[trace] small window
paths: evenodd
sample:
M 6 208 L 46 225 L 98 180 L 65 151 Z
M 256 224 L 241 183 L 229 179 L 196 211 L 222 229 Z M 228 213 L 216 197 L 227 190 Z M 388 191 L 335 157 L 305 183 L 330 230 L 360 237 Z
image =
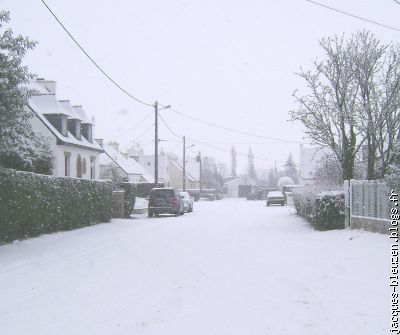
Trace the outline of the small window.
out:
M 76 175 L 78 178 L 82 178 L 82 160 L 80 154 L 78 154 L 76 164 Z
M 95 165 L 96 163 L 96 157 L 91 156 L 90 161 L 90 177 L 91 179 L 95 179 L 96 177 Z
M 87 171 L 86 160 L 87 159 L 83 158 L 82 163 L 82 171 L 83 175 L 86 175 Z
M 69 176 L 71 175 L 70 172 L 70 167 L 71 153 L 69 152 L 64 152 L 65 157 L 64 158 L 64 164 L 65 172 L 65 176 Z

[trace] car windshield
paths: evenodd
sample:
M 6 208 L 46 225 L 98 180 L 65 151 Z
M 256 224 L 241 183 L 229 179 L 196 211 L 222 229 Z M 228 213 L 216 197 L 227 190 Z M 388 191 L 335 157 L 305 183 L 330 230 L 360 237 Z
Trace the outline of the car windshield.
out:
M 273 191 L 275 192 L 271 192 L 268 194 L 268 198 L 276 198 L 283 197 L 283 194 L 282 193 L 278 191 Z
M 155 189 L 157 190 L 153 190 L 151 194 L 153 197 L 160 198 L 167 198 L 174 197 L 174 191 L 171 189 Z

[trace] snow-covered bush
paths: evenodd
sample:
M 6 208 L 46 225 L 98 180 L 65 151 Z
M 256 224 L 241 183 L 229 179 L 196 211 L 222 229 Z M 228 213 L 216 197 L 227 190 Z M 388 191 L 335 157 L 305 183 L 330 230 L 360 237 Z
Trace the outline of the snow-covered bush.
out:
M 323 230 L 339 229 L 343 229 L 345 226 L 345 198 L 344 191 L 325 191 L 317 194 L 315 204 L 315 224 L 316 228 Z
M 304 188 L 296 190 L 293 195 L 294 203 L 297 213 L 308 221 L 317 229 L 323 230 L 338 229 L 344 228 L 345 220 L 344 211 L 345 207 L 344 198 L 344 191 L 321 191 L 316 187 L 304 187 Z
M 123 182 L 118 184 L 118 187 L 124 191 L 125 192 L 124 197 L 124 217 L 128 219 L 133 212 L 135 204 L 136 194 L 136 188 L 135 184 L 127 182 Z
M 8 242 L 18 239 L 36 236 L 41 234 L 73 229 L 111 220 L 112 193 L 112 186 L 110 181 L 97 181 L 65 177 L 54 177 L 9 169 L 0 167 L 0 242 Z

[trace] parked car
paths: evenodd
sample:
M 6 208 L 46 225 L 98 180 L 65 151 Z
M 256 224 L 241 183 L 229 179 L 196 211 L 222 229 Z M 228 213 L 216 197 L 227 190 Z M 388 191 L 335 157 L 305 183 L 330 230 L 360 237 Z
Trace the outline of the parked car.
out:
M 182 191 L 180 192 L 179 192 L 182 198 L 184 205 L 185 211 L 188 212 L 192 212 L 193 210 L 193 205 L 194 199 L 190 196 L 188 192 Z
M 165 214 L 172 214 L 176 216 L 183 215 L 185 209 L 183 201 L 179 193 L 176 189 L 172 188 L 153 188 L 150 193 L 148 207 L 148 216 L 151 217 L 154 215 Z
M 266 201 L 266 205 L 269 206 L 272 204 L 277 204 L 283 206 L 285 205 L 285 198 L 282 192 L 280 191 L 271 191 L 270 193 L 269 191 Z

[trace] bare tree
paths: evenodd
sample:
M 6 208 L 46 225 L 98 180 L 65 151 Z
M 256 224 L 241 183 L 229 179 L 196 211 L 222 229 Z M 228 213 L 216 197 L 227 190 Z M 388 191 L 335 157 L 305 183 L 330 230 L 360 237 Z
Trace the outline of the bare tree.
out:
M 330 149 L 338 163 L 343 179 L 350 179 L 354 177 L 355 169 L 355 158 L 362 145 L 366 143 L 368 153 L 367 164 L 367 178 L 371 179 L 384 176 L 388 167 L 395 158 L 394 152 L 399 139 L 400 116 L 399 112 L 400 102 L 400 47 L 396 45 L 384 45 L 370 32 L 363 31 L 355 34 L 347 41 L 343 36 L 323 39 L 319 42 L 325 53 L 325 59 L 321 61 L 314 61 L 314 71 L 300 71 L 299 76 L 305 80 L 309 91 L 307 95 L 299 96 L 295 91 L 294 96 L 298 104 L 298 108 L 291 112 L 291 119 L 301 121 L 306 129 L 306 133 L 314 143 L 321 147 L 326 147 Z
M 254 155 L 252 151 L 251 147 L 249 147 L 248 158 L 247 172 L 249 176 L 255 179 L 257 179 L 257 176 L 254 163 Z
M 320 44 L 325 52 L 326 59 L 321 61 L 317 60 L 313 62 L 315 68 L 314 72 L 301 70 L 298 75 L 304 79 L 310 92 L 306 95 L 298 96 L 296 90 L 293 95 L 298 103 L 298 109 L 291 111 L 291 119 L 301 121 L 306 128 L 305 132 L 309 136 L 313 143 L 321 147 L 327 147 L 331 149 L 339 163 L 340 169 L 344 179 L 352 179 L 354 172 L 354 165 L 355 157 L 360 145 L 357 145 L 357 134 L 355 124 L 355 113 L 357 89 L 353 79 L 352 60 L 348 56 L 351 52 L 351 45 L 345 42 L 344 38 L 336 36 L 332 38 L 321 39 Z
M 237 152 L 235 146 L 232 146 L 231 149 L 231 176 L 237 176 Z
M 362 31 L 353 36 L 351 41 L 353 53 L 351 56 L 353 60 L 353 69 L 354 77 L 358 90 L 358 105 L 357 126 L 361 131 L 367 147 L 367 179 L 373 179 L 383 176 L 393 157 L 392 153 L 398 135 L 399 121 L 400 68 L 399 47 L 392 45 L 384 45 L 370 32 Z M 379 165 L 379 174 L 376 170 Z
M 341 172 L 340 171 L 340 167 L 338 166 L 338 162 L 333 155 L 324 155 L 318 162 L 318 166 L 315 172 L 314 179 L 315 177 L 315 183 L 320 185 L 329 186 L 337 186 L 342 185 L 343 181 Z

